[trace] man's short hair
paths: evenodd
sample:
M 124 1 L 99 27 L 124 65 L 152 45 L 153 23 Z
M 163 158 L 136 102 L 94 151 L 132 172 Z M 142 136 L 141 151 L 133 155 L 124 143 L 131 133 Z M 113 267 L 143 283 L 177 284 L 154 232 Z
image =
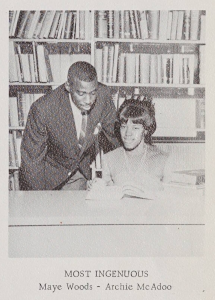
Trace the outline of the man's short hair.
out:
M 97 76 L 96 69 L 90 64 L 86 62 L 82 61 L 79 61 L 71 65 L 68 71 L 68 83 L 72 85 L 74 80 L 74 78 L 76 78 L 82 81 L 87 82 L 91 82 L 97 78 Z

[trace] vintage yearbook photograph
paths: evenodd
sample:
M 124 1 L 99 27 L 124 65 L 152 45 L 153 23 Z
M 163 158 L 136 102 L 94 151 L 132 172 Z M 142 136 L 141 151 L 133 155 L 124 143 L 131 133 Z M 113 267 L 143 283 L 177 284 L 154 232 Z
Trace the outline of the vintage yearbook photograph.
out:
M 205 139 L 209 136 L 206 115 L 207 106 L 210 100 L 206 89 L 208 56 L 211 46 L 209 27 L 210 18 L 209 5 L 202 6 L 186 5 L 179 7 L 168 5 L 164 7 L 139 5 L 131 11 L 122 5 L 111 10 L 100 10 L 100 5 L 89 8 L 68 3 L 56 8 L 41 5 L 34 8 L 14 5 L 5 11 L 8 30 L 6 36 L 8 56 L 7 99 L 7 176 L 7 212 L 6 255 L 7 265 L 14 272 L 23 265 L 23 279 L 19 278 L 12 289 L 7 289 L 8 299 L 38 299 L 112 299 L 187 299 L 210 299 L 204 272 L 212 272 L 212 264 L 206 258 L 209 252 L 207 223 L 208 219 L 207 198 L 210 194 L 206 188 L 208 177 Z M 11 284 L 15 277 L 11 274 L 7 276 Z
M 202 256 L 204 240 L 205 143 L 205 34 L 206 10 L 56 10 L 10 10 L 9 15 L 9 245 L 9 257 L 33 257 L 158 256 Z M 130 248 L 123 247 L 126 240 L 130 240 Z M 58 243 L 63 245 L 59 250 Z

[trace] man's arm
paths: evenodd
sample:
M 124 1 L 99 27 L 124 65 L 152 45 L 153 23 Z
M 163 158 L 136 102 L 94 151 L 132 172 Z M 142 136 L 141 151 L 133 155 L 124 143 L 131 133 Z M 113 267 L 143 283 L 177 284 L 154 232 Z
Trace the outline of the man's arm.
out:
M 112 100 L 111 101 L 111 96 L 106 87 L 106 91 L 103 99 L 105 100 L 104 104 L 104 108 L 102 114 L 102 118 L 101 122 L 102 128 L 102 134 L 103 132 L 105 137 L 108 141 L 108 142 L 112 144 L 112 149 L 109 150 L 109 151 L 120 146 L 119 140 L 117 138 L 115 134 L 115 125 L 117 117 L 116 116 L 116 109 Z M 105 141 L 104 137 L 101 139 L 104 145 Z M 109 147 L 111 146 L 110 144 Z
M 28 117 L 27 122 L 22 141 L 21 148 L 21 157 L 20 180 L 20 188 L 24 190 L 41 190 L 45 189 L 45 159 L 47 148 L 47 135 L 45 123 L 45 118 L 39 111 L 36 104 L 33 104 L 30 110 Z

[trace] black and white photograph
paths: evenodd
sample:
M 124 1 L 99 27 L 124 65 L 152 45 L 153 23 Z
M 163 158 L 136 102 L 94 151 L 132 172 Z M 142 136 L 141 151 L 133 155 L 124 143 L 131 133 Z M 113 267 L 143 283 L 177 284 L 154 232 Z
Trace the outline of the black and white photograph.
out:
M 129 256 L 203 256 L 204 230 L 205 144 L 205 34 L 206 11 L 197 10 L 101 10 L 87 11 L 59 10 L 23 11 L 9 11 L 9 82 L 9 225 L 9 257 Z M 125 239 L 130 241 L 130 248 L 124 248 Z
M 100 10 L 101 5 L 88 6 L 59 3 L 55 9 L 45 5 L 37 6 L 31 10 L 30 5 L 11 6 L 7 11 L 7 69 L 7 129 L 7 194 L 7 261 L 13 271 L 23 262 L 23 279 L 18 281 L 28 286 L 28 292 L 19 291 L 17 300 L 27 300 L 32 290 L 32 299 L 63 299 L 111 299 L 113 294 L 115 299 L 185 299 L 207 300 L 204 274 L 205 258 L 209 254 L 208 212 L 207 201 L 210 195 L 206 187 L 211 180 L 208 174 L 207 145 L 211 130 L 208 125 L 210 119 L 206 113 L 213 95 L 206 90 L 208 57 L 210 41 L 209 21 L 212 15 L 204 5 L 199 9 L 199 5 L 164 6 L 139 4 L 131 10 L 122 5 L 112 10 Z M 31 262 L 39 267 L 32 279 L 29 273 Z M 12 300 L 16 293 L 9 291 Z

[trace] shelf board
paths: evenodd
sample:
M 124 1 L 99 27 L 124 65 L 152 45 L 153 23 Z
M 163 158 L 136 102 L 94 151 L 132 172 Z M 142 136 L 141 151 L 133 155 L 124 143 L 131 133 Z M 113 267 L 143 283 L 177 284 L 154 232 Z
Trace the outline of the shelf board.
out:
M 199 84 L 154 84 L 146 83 L 148 84 L 140 83 L 113 83 L 101 82 L 104 84 L 108 86 L 128 87 L 150 87 L 167 88 L 205 88 L 205 85 Z
M 45 43 L 43 42 L 52 43 L 67 43 L 65 42 L 70 43 L 87 43 L 91 44 L 92 41 L 90 40 L 80 40 L 76 39 L 78 40 L 72 39 L 24 39 L 14 38 L 10 38 L 11 41 L 16 42 L 34 42 L 38 43 L 42 42 Z
M 9 130 L 17 131 L 21 130 L 22 131 L 26 128 L 24 126 L 20 127 L 22 126 L 9 126 Z
M 11 86 L 53 86 L 57 85 L 58 86 L 62 84 L 62 83 L 57 84 L 52 82 L 52 83 L 49 82 L 45 83 L 35 82 L 37 83 L 22 82 L 23 83 L 19 82 L 13 82 L 9 83 L 10 85 Z
M 149 84 L 135 83 L 113 83 L 101 82 L 104 84 L 108 86 L 117 87 L 141 87 L 160 88 L 198 88 L 202 89 L 205 88 L 205 85 L 199 84 L 153 84 L 147 83 Z M 12 82 L 11 81 L 10 86 L 59 86 L 64 83 L 56 83 L 52 82 L 42 83 L 38 82 L 34 83 L 24 82 Z
M 156 44 L 198 44 L 205 45 L 205 41 L 195 40 L 197 41 L 189 40 L 150 40 L 144 39 L 146 40 L 140 39 L 121 39 L 103 38 L 94 38 L 94 41 L 97 42 L 115 42 L 122 43 L 139 43 Z
M 15 170 L 13 171 L 18 170 L 19 170 L 19 167 L 9 167 L 9 170 Z
M 192 138 L 194 139 L 190 138 L 186 138 L 188 139 L 182 138 L 172 138 L 166 139 L 168 138 L 164 139 L 165 138 L 161 139 L 155 138 L 153 140 L 153 144 L 159 143 L 157 144 L 164 143 L 171 143 L 169 144 L 180 143 L 187 144 L 194 143 L 198 144 L 199 143 L 205 143 L 205 140 L 201 139 L 203 140 Z

